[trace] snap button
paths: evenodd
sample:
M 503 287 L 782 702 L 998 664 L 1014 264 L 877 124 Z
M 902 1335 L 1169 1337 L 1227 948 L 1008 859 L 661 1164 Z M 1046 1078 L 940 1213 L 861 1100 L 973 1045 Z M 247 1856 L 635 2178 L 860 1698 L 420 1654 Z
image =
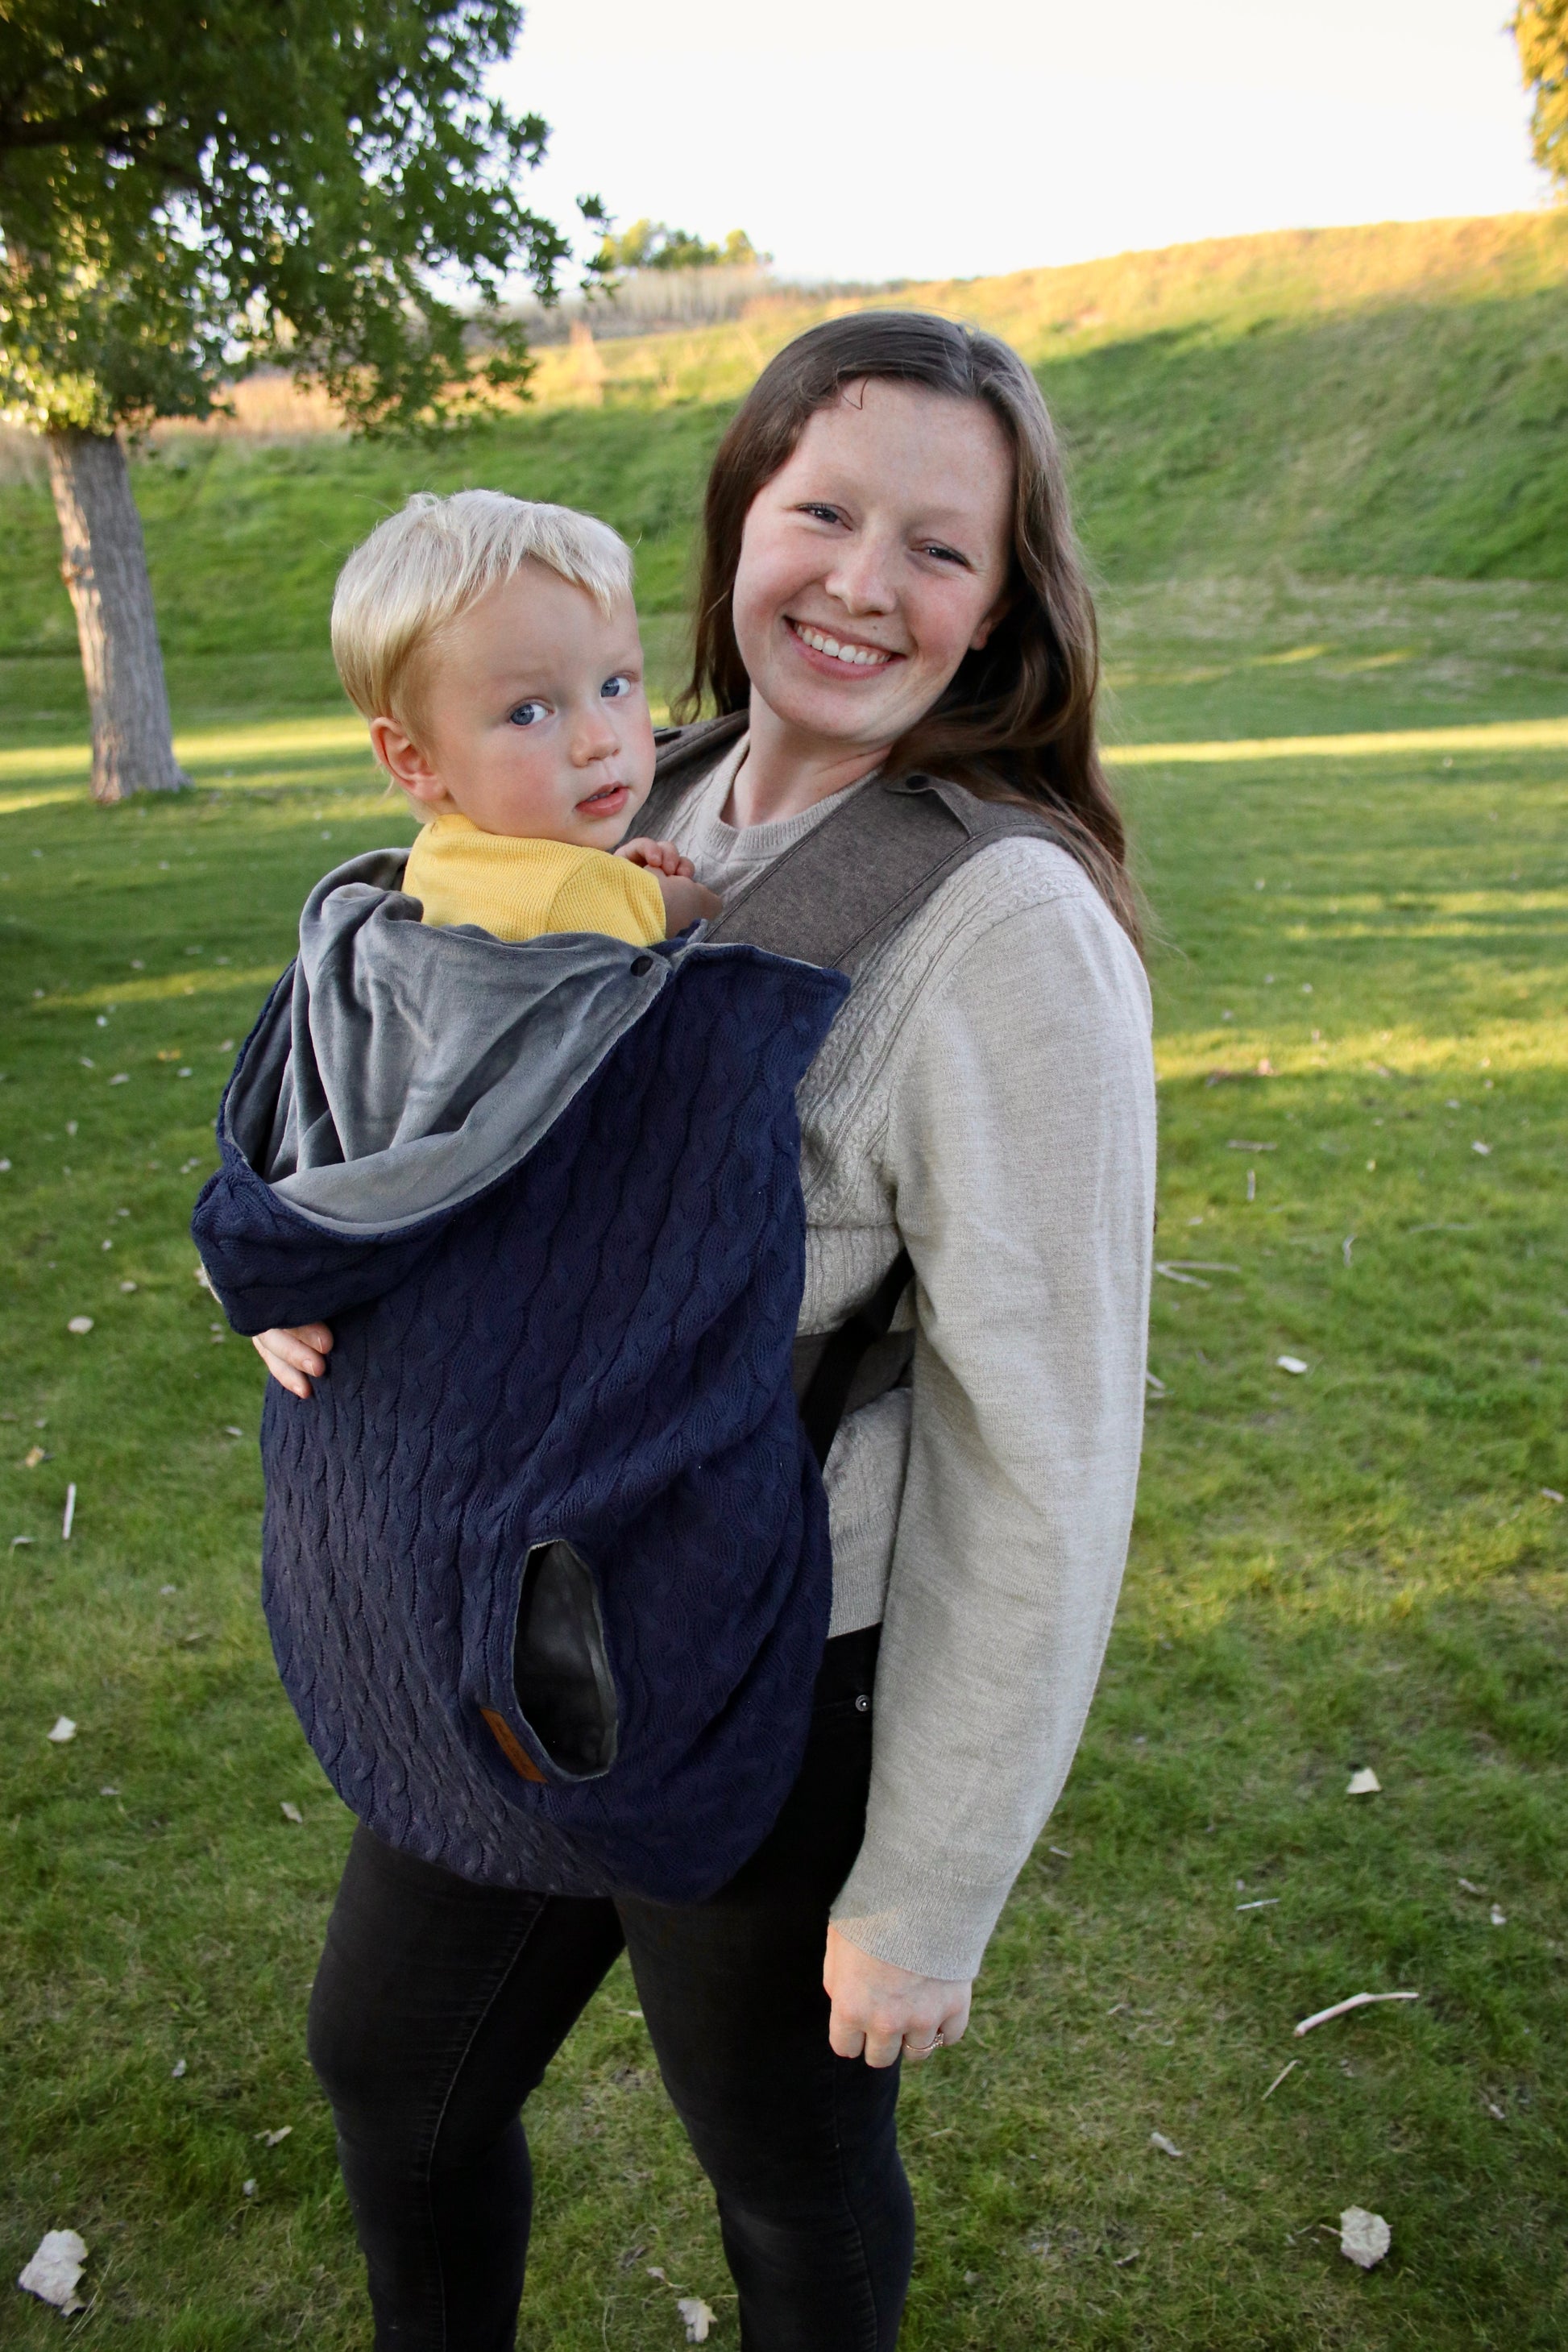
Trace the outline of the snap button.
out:
M 856 1712 L 865 1714 L 870 1710 L 871 1701 L 868 1695 L 863 1693 L 857 1696 L 855 1702 Z

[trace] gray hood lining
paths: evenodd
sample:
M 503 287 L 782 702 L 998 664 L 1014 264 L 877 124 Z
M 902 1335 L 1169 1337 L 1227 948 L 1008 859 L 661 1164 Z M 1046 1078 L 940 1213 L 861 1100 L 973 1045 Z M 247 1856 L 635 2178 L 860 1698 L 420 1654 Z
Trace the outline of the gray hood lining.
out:
M 426 927 L 418 901 L 401 891 L 406 850 L 368 852 L 331 872 L 311 893 L 300 921 L 299 959 L 267 1008 L 232 1081 L 224 1114 L 228 1139 L 285 1202 L 317 1226 L 349 1237 L 387 1234 L 475 1198 L 525 1157 L 668 983 L 701 933 L 647 949 L 599 934 L 552 934 L 510 945 L 472 926 Z

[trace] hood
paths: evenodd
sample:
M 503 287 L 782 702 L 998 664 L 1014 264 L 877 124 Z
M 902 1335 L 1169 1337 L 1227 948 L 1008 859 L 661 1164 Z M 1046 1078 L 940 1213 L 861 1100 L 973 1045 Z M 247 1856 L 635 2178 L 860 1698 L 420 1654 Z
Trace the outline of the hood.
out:
M 300 920 L 299 958 L 276 986 L 238 1056 L 218 1113 L 219 1170 L 197 1201 L 192 1229 L 216 1294 L 241 1331 L 331 1315 L 380 1295 L 405 1274 L 455 1213 L 487 1192 L 526 1159 L 693 952 L 731 958 L 742 950 L 700 948 L 700 929 L 647 949 L 597 934 L 554 934 L 511 945 L 473 927 L 426 927 L 417 901 L 400 891 L 405 850 L 373 851 L 335 869 L 312 891 Z
M 477 1196 L 524 1156 L 667 983 L 689 940 L 645 948 L 595 934 L 555 934 L 510 945 L 472 926 L 430 928 L 400 887 L 406 852 L 374 851 L 334 870 L 312 892 L 300 920 L 299 959 L 279 985 L 237 1062 L 220 1115 L 220 1136 L 302 1218 L 345 1236 L 391 1234 Z

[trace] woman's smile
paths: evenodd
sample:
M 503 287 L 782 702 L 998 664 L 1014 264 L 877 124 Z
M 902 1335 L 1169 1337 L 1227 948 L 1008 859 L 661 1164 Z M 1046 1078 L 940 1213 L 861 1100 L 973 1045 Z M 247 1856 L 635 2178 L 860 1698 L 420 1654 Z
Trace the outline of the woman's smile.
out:
M 905 657 L 893 650 L 840 637 L 815 625 L 786 616 L 786 626 L 802 648 L 817 658 L 814 666 L 832 671 L 857 668 L 866 671 L 879 671 Z

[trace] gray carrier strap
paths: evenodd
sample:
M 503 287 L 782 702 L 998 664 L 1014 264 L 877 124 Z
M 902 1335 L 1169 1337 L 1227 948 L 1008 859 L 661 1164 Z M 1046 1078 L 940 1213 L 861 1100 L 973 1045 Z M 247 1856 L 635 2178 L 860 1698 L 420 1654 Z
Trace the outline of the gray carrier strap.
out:
M 714 941 L 744 941 L 783 956 L 837 968 L 853 976 L 874 949 L 898 930 L 966 860 L 994 841 L 1022 835 L 1066 844 L 1047 816 L 1013 803 L 986 802 L 962 787 L 917 774 L 847 793 L 838 806 L 730 898 L 706 935 Z M 901 1251 L 870 1300 L 834 1332 L 796 1339 L 793 1378 L 803 1420 L 819 1463 L 824 1463 L 842 1418 L 907 1380 L 914 1335 L 888 1329 L 914 1271 L 907 1251 Z M 660 734 L 657 778 L 638 821 L 638 831 L 658 838 L 686 792 L 746 731 L 747 715 L 740 713 Z
M 706 935 L 714 941 L 745 941 L 777 954 L 855 973 L 873 950 L 909 920 L 958 867 L 993 842 L 1018 835 L 1068 845 L 1047 814 L 1015 803 L 985 802 L 965 788 L 916 774 L 848 792 L 823 820 L 731 897 Z M 638 831 L 658 837 L 682 795 L 747 730 L 743 712 L 661 735 L 656 782 L 638 820 Z

